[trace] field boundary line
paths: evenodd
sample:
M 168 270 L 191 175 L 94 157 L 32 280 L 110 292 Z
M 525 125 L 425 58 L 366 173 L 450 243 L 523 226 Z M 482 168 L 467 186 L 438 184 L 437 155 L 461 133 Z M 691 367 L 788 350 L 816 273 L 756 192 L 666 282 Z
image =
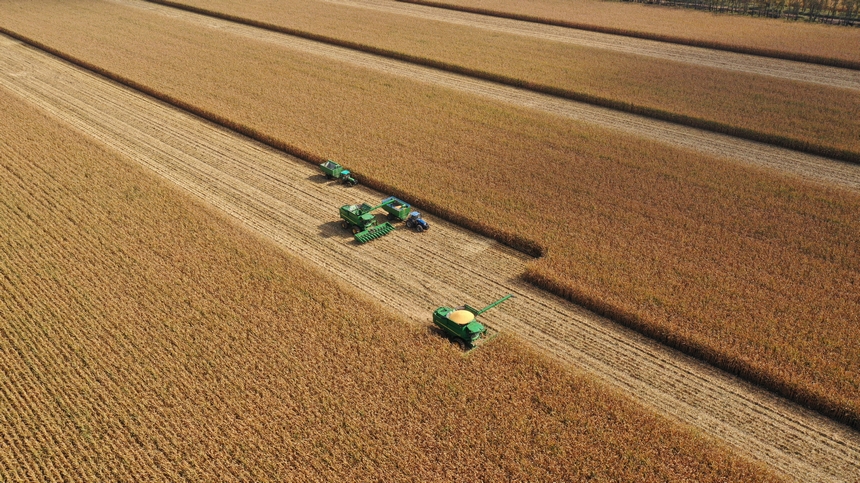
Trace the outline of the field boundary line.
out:
M 860 417 L 840 411 L 837 405 L 825 398 L 803 398 L 796 388 L 766 382 L 761 384 L 757 378 L 751 378 L 732 358 L 702 352 L 688 341 L 673 337 L 658 327 L 653 327 L 644 320 L 627 317 L 627 312 L 623 309 L 589 297 L 581 297 L 563 284 L 542 281 L 527 271 L 518 277 L 524 282 L 538 289 L 561 298 L 600 315 L 649 339 L 701 361 L 711 366 L 736 376 L 754 385 L 859 431 Z M 325 158 L 283 141 L 225 117 L 159 91 L 148 86 L 67 54 L 59 50 L 0 26 L 0 32 L 81 68 L 140 92 L 160 101 L 315 165 L 324 162 Z M 513 249 L 536 258 L 546 256 L 546 248 L 534 241 L 518 235 L 495 229 L 481 222 L 446 209 L 434 203 L 356 172 L 360 177 L 362 184 L 374 190 L 396 196 L 414 205 L 421 206 L 423 211 L 465 229 L 494 240 Z
M 295 29 L 192 6 L 169 0 L 143 0 L 143 1 L 193 13 L 296 37 L 363 52 L 398 61 L 406 62 L 490 82 L 627 113 L 730 136 L 854 164 L 860 164 L 860 152 L 853 151 L 809 142 L 781 135 L 769 134 L 746 128 L 621 101 L 523 80 L 516 78 L 422 57 Z
M 741 46 L 719 42 L 700 40 L 676 36 L 658 34 L 619 28 L 601 26 L 578 22 L 574 22 L 535 16 L 498 11 L 476 7 L 470 7 L 429 0 L 393 0 L 397 2 L 474 14 L 573 29 L 669 43 L 758 56 L 854 70 L 860 70 L 860 62 L 821 56 L 794 53 L 784 51 Z
M 324 157 L 283 141 L 221 115 L 202 108 L 86 61 L 76 58 L 48 45 L 0 26 L 0 33 L 6 35 L 79 67 L 121 84 L 204 119 L 312 164 L 317 165 L 326 161 Z M 420 205 L 427 213 L 471 231 L 495 240 L 504 245 L 535 258 L 543 257 L 546 253 L 546 248 L 534 241 L 516 234 L 494 229 L 488 225 L 479 221 L 446 209 L 433 202 L 403 191 L 359 172 L 353 172 L 359 177 L 362 184 L 380 192 L 389 193 L 414 205 Z

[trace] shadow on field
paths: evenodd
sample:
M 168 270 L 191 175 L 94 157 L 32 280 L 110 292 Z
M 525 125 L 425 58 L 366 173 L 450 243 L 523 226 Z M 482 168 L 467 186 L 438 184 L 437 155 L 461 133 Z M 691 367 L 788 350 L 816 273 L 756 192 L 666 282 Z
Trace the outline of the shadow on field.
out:
M 338 184 L 341 182 L 333 179 L 329 179 L 323 174 L 318 173 L 308 176 L 307 179 L 309 181 L 318 184 L 327 184 L 329 183 L 334 184 Z
M 352 237 L 352 232 L 348 229 L 341 227 L 341 220 L 332 220 L 319 225 L 319 229 L 320 235 L 324 238 L 337 238 L 346 239 Z

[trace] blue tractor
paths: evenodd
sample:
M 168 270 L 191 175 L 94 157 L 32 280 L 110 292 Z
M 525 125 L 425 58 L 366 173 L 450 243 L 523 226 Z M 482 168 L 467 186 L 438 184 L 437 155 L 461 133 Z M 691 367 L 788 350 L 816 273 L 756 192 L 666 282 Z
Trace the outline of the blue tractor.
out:
M 405 223 L 408 228 L 412 228 L 419 233 L 429 229 L 429 224 L 422 218 L 420 213 L 416 211 L 412 211 L 409 215 L 405 222 Z

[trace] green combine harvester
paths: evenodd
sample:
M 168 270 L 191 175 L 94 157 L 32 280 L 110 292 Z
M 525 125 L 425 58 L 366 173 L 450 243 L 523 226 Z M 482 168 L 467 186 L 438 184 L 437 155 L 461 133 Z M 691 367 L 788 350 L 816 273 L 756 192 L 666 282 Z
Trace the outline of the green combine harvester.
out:
M 409 204 L 392 196 L 385 199 L 378 205 L 372 207 L 366 203 L 359 205 L 345 205 L 340 208 L 341 225 L 347 229 L 351 229 L 356 240 L 360 243 L 365 243 L 369 241 L 386 235 L 395 229 L 391 223 L 387 222 L 379 224 L 376 217 L 372 212 L 381 208 L 387 212 L 389 220 L 396 221 L 402 221 L 408 218 L 411 208 Z
M 468 305 L 456 308 L 442 307 L 437 308 L 433 314 L 433 323 L 456 342 L 461 349 L 468 352 L 495 337 L 496 333 L 490 334 L 488 328 L 476 320 L 478 316 L 513 297 L 514 295 L 510 294 L 479 310 Z

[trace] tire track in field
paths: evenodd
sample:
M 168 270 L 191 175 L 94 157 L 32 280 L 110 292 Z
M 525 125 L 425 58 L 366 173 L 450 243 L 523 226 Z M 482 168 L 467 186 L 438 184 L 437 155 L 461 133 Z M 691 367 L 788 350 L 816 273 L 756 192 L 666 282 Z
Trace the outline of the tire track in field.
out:
M 530 257 L 440 220 L 431 218 L 432 230 L 419 234 L 400 228 L 388 236 L 360 246 L 339 226 L 337 207 L 344 204 L 381 199 L 385 195 L 360 187 L 349 189 L 326 182 L 315 167 L 61 61 L 28 46 L 0 36 L 0 86 L 143 165 L 328 273 L 354 286 L 421 325 L 428 327 L 432 310 L 441 304 L 485 304 L 508 292 L 517 298 L 489 313 L 484 320 L 502 331 L 515 333 L 538 348 L 577 368 L 588 372 L 665 415 L 697 427 L 799 481 L 848 481 L 860 474 L 860 437 L 859 433 L 650 340 L 521 281 L 519 276 Z
M 855 90 L 860 90 L 860 71 L 730 52 L 637 38 L 619 35 L 608 34 L 502 18 L 387 0 L 319 0 L 323 2 L 388 14 L 405 16 L 508 34 L 530 37 L 537 39 L 654 58 L 720 69 Z
M 860 190 L 860 166 L 774 146 L 622 112 L 521 89 L 392 59 L 248 26 L 139 0 L 108 0 L 122 5 L 185 21 L 197 26 L 272 44 L 288 49 L 319 56 L 330 61 L 341 62 L 422 82 L 505 103 L 546 112 L 573 120 L 597 125 L 698 152 L 777 170 L 806 178 Z

